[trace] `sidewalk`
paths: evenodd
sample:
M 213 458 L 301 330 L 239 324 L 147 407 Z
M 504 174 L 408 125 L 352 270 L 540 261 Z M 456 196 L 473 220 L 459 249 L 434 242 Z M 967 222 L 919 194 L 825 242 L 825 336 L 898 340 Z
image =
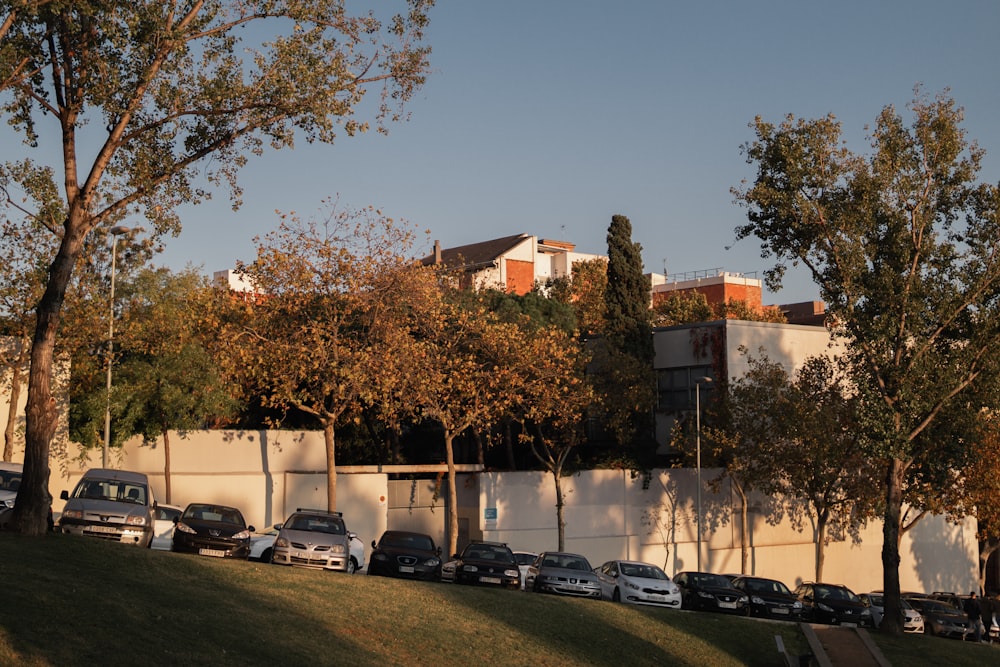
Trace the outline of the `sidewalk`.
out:
M 813 653 L 815 662 L 821 667 L 892 667 L 872 640 L 866 629 L 837 626 L 813 625 L 803 622 L 801 626 Z

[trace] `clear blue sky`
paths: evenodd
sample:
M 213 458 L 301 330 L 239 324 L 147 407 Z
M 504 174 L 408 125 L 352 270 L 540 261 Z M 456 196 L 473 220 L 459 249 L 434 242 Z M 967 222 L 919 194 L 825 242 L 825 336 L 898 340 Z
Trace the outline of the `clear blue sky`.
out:
M 209 273 L 254 257 L 252 238 L 276 226 L 276 208 L 309 216 L 319 211 L 322 198 L 336 196 L 348 207 L 375 205 L 394 217 L 407 219 L 449 247 L 523 232 L 573 242 L 581 252 L 606 253 L 606 231 L 613 213 L 630 217 L 634 240 L 642 245 L 646 272 L 673 273 L 719 267 L 738 272 L 762 272 L 767 265 L 752 238 L 733 245 L 735 229 L 746 217 L 729 190 L 754 174 L 740 153 L 740 145 L 753 137 L 748 125 L 757 114 L 777 123 L 787 113 L 810 118 L 833 113 L 843 122 L 845 137 L 856 151 L 867 150 L 865 128 L 888 103 L 905 113 L 917 82 L 931 95 L 946 88 L 966 111 L 966 130 L 987 152 L 983 180 L 1000 181 L 1000 3 L 995 0 L 816 1 L 812 0 L 700 2 L 620 0 L 441 0 L 432 11 L 429 35 L 433 73 L 410 107 L 410 121 L 392 126 L 388 137 L 372 133 L 326 146 L 305 146 L 256 159 L 244 172 L 245 206 L 234 214 L 222 192 L 210 204 L 185 210 L 183 235 L 168 242 L 160 263 L 179 269 L 190 263 Z M 791 274 L 779 295 L 764 294 L 767 303 L 815 300 L 819 292 L 802 272 Z

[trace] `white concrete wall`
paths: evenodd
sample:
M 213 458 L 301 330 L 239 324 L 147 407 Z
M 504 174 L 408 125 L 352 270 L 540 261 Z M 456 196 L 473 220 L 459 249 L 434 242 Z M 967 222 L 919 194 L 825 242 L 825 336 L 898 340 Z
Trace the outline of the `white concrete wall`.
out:
M 656 470 L 648 481 L 627 471 L 595 470 L 576 474 L 562 479 L 566 509 L 565 549 L 585 555 L 595 566 L 613 558 L 629 558 L 660 564 L 669 574 L 697 568 L 696 475 L 692 470 Z M 538 551 L 558 548 L 554 484 L 550 473 L 483 473 L 481 478 L 481 527 L 484 538 L 507 542 L 518 549 Z M 919 591 L 975 589 L 978 546 L 972 519 L 956 526 L 942 517 L 927 516 L 902 540 L 900 576 L 902 589 Z M 815 579 L 815 547 L 811 523 L 799 527 L 786 520 L 773 526 L 767 517 L 753 511 L 750 515 L 750 555 L 748 573 L 780 579 L 790 586 Z M 725 485 L 720 493 L 713 493 L 706 483 L 702 495 L 703 532 L 702 569 L 720 573 L 741 572 L 740 507 Z M 881 523 L 874 522 L 861 531 L 859 542 L 835 542 L 827 544 L 823 580 L 846 584 L 858 593 L 883 588 L 881 561 Z M 702 470 L 705 482 L 717 475 L 718 470 Z
M 584 554 L 595 566 L 613 558 L 630 558 L 660 564 L 668 573 L 697 568 L 697 478 L 694 470 L 655 470 L 649 477 L 616 470 L 594 470 L 563 477 L 567 550 Z M 221 502 L 240 507 L 257 529 L 281 521 L 297 506 L 325 507 L 325 459 L 321 432 L 267 432 L 205 431 L 171 435 L 173 504 L 201 501 Z M 554 550 L 557 546 L 555 494 L 552 474 L 539 472 L 500 472 L 463 475 L 460 511 L 470 522 L 470 537 L 504 541 L 517 550 Z M 357 532 L 368 547 L 388 527 L 424 531 L 445 545 L 446 505 L 435 480 L 388 482 L 386 473 L 343 474 L 338 474 L 338 505 L 350 530 Z M 906 591 L 971 590 L 975 587 L 978 548 L 972 519 L 955 526 L 941 517 L 925 517 L 902 539 L 900 581 Z M 773 525 L 772 498 L 751 498 L 749 573 L 780 579 L 790 586 L 815 579 L 815 553 L 812 524 L 807 520 L 797 524 L 785 519 Z M 721 573 L 741 572 L 739 504 L 725 483 L 717 494 L 707 484 L 719 471 L 702 470 L 702 568 Z M 860 542 L 832 542 L 827 547 L 824 580 L 844 583 L 859 593 L 882 588 L 881 524 L 876 521 L 861 531 Z M 162 441 L 149 447 L 136 438 L 114 459 L 114 466 L 147 473 L 152 481 L 155 495 L 162 500 L 164 489 Z M 100 452 L 94 452 L 88 461 L 74 461 L 62 475 L 54 465 L 50 490 L 57 499 L 61 489 L 70 489 L 85 469 L 99 465 Z M 53 510 L 60 512 L 63 504 L 56 499 Z

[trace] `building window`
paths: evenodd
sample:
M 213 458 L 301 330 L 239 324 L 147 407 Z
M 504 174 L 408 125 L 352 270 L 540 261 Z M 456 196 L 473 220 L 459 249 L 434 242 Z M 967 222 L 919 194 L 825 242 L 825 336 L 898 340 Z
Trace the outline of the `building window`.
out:
M 657 408 L 659 412 L 670 413 L 693 410 L 695 406 L 695 390 L 696 380 L 703 377 L 712 377 L 712 368 L 706 364 L 697 366 L 663 369 L 657 371 Z M 707 392 L 712 391 L 712 383 L 702 383 L 701 390 L 701 399 L 704 404 Z

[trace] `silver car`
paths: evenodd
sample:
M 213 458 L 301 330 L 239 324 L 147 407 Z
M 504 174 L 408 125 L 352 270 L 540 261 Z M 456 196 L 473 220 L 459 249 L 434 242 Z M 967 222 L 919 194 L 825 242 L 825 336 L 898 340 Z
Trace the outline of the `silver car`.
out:
M 59 523 L 61 532 L 70 534 L 96 537 L 144 547 L 148 547 L 152 541 L 154 529 L 154 510 L 156 506 L 146 474 L 110 469 L 92 469 L 87 471 L 77 484 L 72 494 L 62 491 L 61 498 L 66 501 Z
M 601 599 L 602 595 L 600 580 L 587 559 L 583 555 L 561 552 L 542 552 L 528 569 L 528 580 L 525 584 L 526 588 L 535 592 L 545 592 L 563 595 Z
M 277 525 L 278 533 L 273 546 L 271 562 L 275 564 L 348 572 L 353 572 L 352 561 L 350 557 L 350 537 L 340 512 L 330 512 L 324 510 L 299 508 L 284 523 Z

